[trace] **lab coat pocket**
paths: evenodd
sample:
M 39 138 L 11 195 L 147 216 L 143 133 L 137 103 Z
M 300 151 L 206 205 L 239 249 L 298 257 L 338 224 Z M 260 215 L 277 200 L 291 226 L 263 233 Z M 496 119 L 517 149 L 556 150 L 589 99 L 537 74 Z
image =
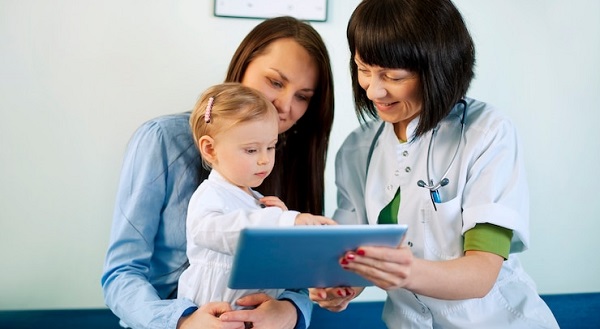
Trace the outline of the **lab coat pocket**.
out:
M 457 258 L 461 256 L 463 252 L 463 239 L 461 234 L 462 226 L 462 215 L 460 203 L 460 198 L 455 198 L 446 202 L 436 204 L 437 212 L 429 203 L 429 207 L 424 207 L 422 225 L 423 223 L 424 241 L 424 255 L 426 259 L 435 260 L 448 260 Z
M 511 322 L 516 324 L 521 323 L 521 328 L 544 329 L 556 329 L 560 328 L 551 311 L 541 298 L 537 295 L 536 291 L 521 282 L 516 281 L 499 289 L 502 299 L 501 303 L 506 307 L 504 317 L 512 320 Z

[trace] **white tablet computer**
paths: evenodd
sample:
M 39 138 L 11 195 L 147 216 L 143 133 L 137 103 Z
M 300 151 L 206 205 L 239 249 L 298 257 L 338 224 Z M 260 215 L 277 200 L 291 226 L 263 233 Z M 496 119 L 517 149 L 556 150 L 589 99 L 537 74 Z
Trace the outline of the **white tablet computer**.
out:
M 360 286 L 370 286 L 374 284 L 360 276 L 343 269 L 339 263 L 339 259 L 346 252 L 365 245 L 386 246 L 399 246 L 407 229 L 407 225 L 324 225 L 322 226 L 297 226 L 282 228 L 246 228 L 241 231 L 228 286 L 233 289 L 256 289 L 279 288 L 295 289 L 317 287 Z

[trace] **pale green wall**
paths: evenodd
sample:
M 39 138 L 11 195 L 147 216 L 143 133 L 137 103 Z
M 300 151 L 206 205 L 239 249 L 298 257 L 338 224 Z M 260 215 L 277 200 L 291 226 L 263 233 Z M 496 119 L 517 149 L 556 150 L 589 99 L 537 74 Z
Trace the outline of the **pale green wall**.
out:
M 259 21 L 212 17 L 212 1 L 162 1 L 0 0 L 0 309 L 79 308 L 104 306 L 99 282 L 110 227 L 114 197 L 124 148 L 134 129 L 146 119 L 162 114 L 189 110 L 202 89 L 223 79 L 228 60 L 240 40 Z M 600 291 L 600 264 L 596 244 L 600 223 L 596 188 L 600 183 L 596 162 L 600 148 L 599 118 L 600 90 L 600 2 L 593 0 L 456 0 L 475 38 L 478 53 L 477 74 L 469 95 L 497 105 L 511 115 L 520 130 L 526 152 L 531 189 L 532 249 L 521 256 L 526 268 L 535 279 L 541 293 Z M 329 0 L 329 21 L 313 24 L 325 39 L 334 62 L 337 108 L 327 172 L 326 214 L 332 215 L 335 205 L 332 158 L 347 133 L 358 125 L 353 109 L 347 68 L 348 56 L 345 40 L 345 24 L 358 0 Z M 361 299 L 380 299 L 385 295 L 372 288 Z

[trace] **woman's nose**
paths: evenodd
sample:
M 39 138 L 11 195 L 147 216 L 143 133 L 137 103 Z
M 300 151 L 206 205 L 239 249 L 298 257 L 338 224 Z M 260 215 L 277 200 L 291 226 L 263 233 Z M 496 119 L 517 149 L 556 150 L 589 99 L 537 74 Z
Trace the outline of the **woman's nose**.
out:
M 371 100 L 379 99 L 385 97 L 387 93 L 387 92 L 382 82 L 378 79 L 374 77 L 370 80 L 369 84 L 366 89 L 367 97 Z
M 282 93 L 278 95 L 277 96 L 273 102 L 274 105 L 279 113 L 287 113 L 291 112 L 292 105 L 293 95 L 289 95 Z

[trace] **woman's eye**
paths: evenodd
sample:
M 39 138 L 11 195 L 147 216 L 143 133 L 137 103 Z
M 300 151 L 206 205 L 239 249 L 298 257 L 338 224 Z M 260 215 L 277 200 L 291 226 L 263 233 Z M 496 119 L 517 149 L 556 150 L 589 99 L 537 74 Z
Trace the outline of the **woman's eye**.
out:
M 310 99 L 311 98 L 305 95 L 298 95 L 296 96 L 300 101 L 307 102 L 310 100 Z
M 246 149 L 246 153 L 251 154 L 255 153 L 258 151 L 255 149 Z
M 282 88 L 283 86 L 284 85 L 280 82 L 276 80 L 270 79 L 270 81 L 271 85 L 277 88 Z
M 369 70 L 362 68 L 358 68 L 359 74 L 363 75 L 364 76 L 370 76 L 370 74 Z

